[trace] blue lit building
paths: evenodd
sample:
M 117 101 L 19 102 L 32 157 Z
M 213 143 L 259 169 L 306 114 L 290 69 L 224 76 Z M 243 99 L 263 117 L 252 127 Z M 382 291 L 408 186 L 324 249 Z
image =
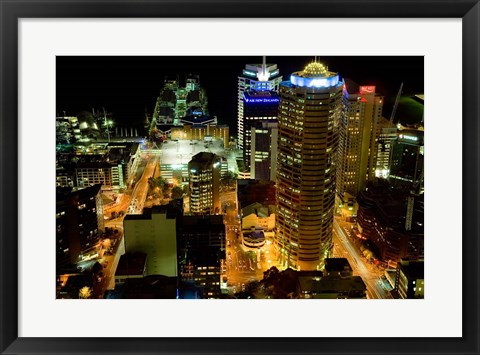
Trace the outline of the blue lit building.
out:
M 253 90 L 258 92 L 269 91 L 278 92 L 279 86 L 282 78 L 276 64 L 266 64 L 264 56 L 262 64 L 247 64 L 243 70 L 242 75 L 238 77 L 238 117 L 237 121 L 238 135 L 238 148 L 243 151 L 245 146 L 245 141 L 244 137 L 245 131 L 245 103 L 254 103 L 256 102 L 245 101 L 244 93 Z M 249 161 L 247 165 L 251 165 Z
M 273 91 L 263 91 L 251 90 L 244 93 L 244 112 L 243 159 L 246 170 L 250 170 L 250 178 L 264 180 L 275 180 L 277 152 L 277 143 L 278 123 L 277 118 L 280 99 L 277 93 Z
M 307 65 L 304 70 L 292 74 L 290 80 L 281 83 L 279 92 L 280 100 L 278 119 L 278 150 L 276 190 L 277 210 L 275 244 L 280 256 L 283 266 L 301 270 L 322 270 L 332 248 L 332 236 L 336 181 L 336 160 L 339 123 L 342 113 L 343 88 L 344 84 L 337 73 L 332 72 L 316 61 Z

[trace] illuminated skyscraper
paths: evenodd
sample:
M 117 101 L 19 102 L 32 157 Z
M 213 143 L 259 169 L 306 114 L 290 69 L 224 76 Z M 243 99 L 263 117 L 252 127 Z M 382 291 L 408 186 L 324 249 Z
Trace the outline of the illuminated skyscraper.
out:
M 337 184 L 337 193 L 344 203 L 347 199 L 346 193 L 355 198 L 360 190 L 364 189 L 366 182 L 375 178 L 376 160 L 377 156 L 378 140 L 380 133 L 380 128 L 379 123 L 381 119 L 383 103 L 383 97 L 375 92 L 375 86 L 359 86 L 354 82 L 347 80 L 344 90 L 344 113 L 342 116 L 340 127 L 338 155 Z
M 378 142 L 376 167 L 375 174 L 376 177 L 384 178 L 388 178 L 390 171 L 390 167 L 391 151 L 393 144 L 397 138 L 397 127 L 387 119 L 382 118 L 380 122 L 380 133 Z
M 272 173 L 276 172 L 277 136 L 279 97 L 277 93 L 273 91 L 261 91 L 251 90 L 244 93 L 244 121 L 243 125 L 244 131 L 244 140 L 243 159 L 245 168 L 250 171 L 250 179 L 276 180 Z
M 342 111 L 342 93 L 344 84 L 337 73 L 331 72 L 322 64 L 316 61 L 307 65 L 303 71 L 292 73 L 290 80 L 280 83 L 280 104 L 278 122 L 277 201 L 276 246 L 280 252 L 281 260 L 286 266 L 302 270 L 324 269 L 324 259 L 328 257 L 332 244 L 332 237 L 336 176 L 336 156 L 338 141 L 338 126 Z
M 256 92 L 267 92 L 269 91 L 278 92 L 279 86 L 282 79 L 276 64 L 265 64 L 265 56 L 262 64 L 247 64 L 243 70 L 242 75 L 238 77 L 238 118 L 237 122 L 238 134 L 238 148 L 243 151 L 246 144 L 245 141 L 245 101 L 245 97 L 244 93 L 251 91 Z M 264 119 L 268 119 L 273 115 L 269 113 Z M 257 116 L 257 119 L 263 120 L 263 116 Z M 250 161 L 245 162 L 249 167 Z
M 220 210 L 219 192 L 221 171 L 221 161 L 219 157 L 212 153 L 204 152 L 196 154 L 188 164 L 190 193 L 190 213 L 198 215 L 207 215 L 218 214 Z

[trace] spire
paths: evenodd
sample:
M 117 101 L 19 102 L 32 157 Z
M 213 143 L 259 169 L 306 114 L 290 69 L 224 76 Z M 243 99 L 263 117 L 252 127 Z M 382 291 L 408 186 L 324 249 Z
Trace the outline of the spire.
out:
M 268 81 L 270 74 L 267 69 L 266 60 L 266 56 L 263 56 L 262 64 L 258 71 L 257 76 L 258 80 L 261 81 Z

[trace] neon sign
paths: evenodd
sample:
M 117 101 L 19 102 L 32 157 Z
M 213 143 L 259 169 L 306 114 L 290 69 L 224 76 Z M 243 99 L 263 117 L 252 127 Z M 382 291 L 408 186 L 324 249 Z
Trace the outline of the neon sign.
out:
M 279 103 L 279 98 L 250 98 L 244 97 L 245 102 L 248 103 Z
M 375 93 L 376 86 L 360 86 L 359 90 L 360 92 L 360 94 L 370 94 Z

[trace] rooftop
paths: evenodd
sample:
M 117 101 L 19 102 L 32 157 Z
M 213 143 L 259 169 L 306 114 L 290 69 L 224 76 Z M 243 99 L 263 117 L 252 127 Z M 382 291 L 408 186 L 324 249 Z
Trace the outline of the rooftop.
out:
M 211 142 L 205 142 L 197 140 L 189 140 L 167 141 L 163 143 L 162 148 L 161 165 L 180 165 L 187 164 L 191 160 L 193 156 L 201 152 L 208 152 L 213 153 L 219 156 L 225 156 L 225 151 L 223 145 L 223 140 L 214 140 Z
M 146 267 L 146 263 L 147 255 L 144 253 L 136 252 L 138 253 L 127 253 L 121 256 L 119 262 L 118 266 L 115 273 L 116 276 L 120 275 L 124 276 L 129 275 L 142 275 Z
M 299 276 L 298 279 L 300 290 L 315 293 L 320 293 L 351 292 L 366 291 L 366 286 L 360 276 L 355 276 L 343 278 L 329 277 L 325 277 L 321 278 L 317 277 L 311 277 Z
M 422 260 L 418 260 L 412 261 L 403 259 L 399 262 L 398 266 L 403 273 L 407 276 L 407 278 L 411 280 L 416 279 L 424 279 L 424 261 Z
M 325 268 L 327 272 L 336 271 L 352 271 L 352 269 L 347 259 L 345 258 L 326 258 L 325 261 Z

